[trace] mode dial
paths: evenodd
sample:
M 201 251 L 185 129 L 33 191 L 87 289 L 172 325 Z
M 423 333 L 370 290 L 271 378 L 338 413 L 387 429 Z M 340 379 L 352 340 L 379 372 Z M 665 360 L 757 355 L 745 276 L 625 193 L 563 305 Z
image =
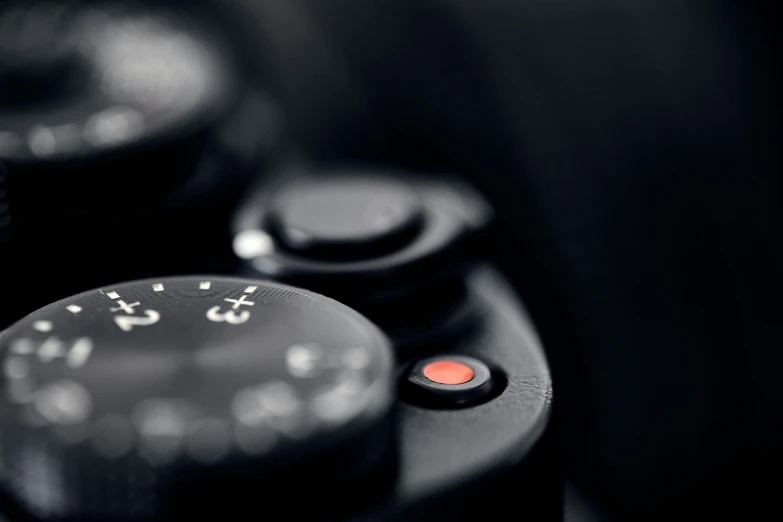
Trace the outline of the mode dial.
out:
M 391 445 L 390 412 L 394 397 L 393 359 L 387 339 L 372 323 L 351 309 L 321 295 L 275 283 L 219 277 L 179 277 L 117 284 L 74 296 L 37 311 L 10 327 L 0 338 L 0 361 L 3 371 L 0 405 L 0 472 L 4 489 L 25 511 L 45 520 L 101 520 L 178 519 L 213 510 L 222 513 L 271 509 L 288 496 L 306 491 L 311 503 L 287 508 L 292 517 L 316 506 L 319 498 L 338 500 L 348 485 L 378 465 Z
M 220 156 L 220 131 L 243 105 L 245 92 L 227 39 L 216 25 L 173 5 L 111 1 L 95 3 L 31 2 L 17 1 L 0 4 L 0 161 L 9 175 L 4 188 L 9 191 L 13 233 L 19 236 L 40 235 L 65 226 L 83 230 L 137 220 L 137 215 L 193 199 L 229 177 L 226 173 L 214 174 L 206 159 Z
M 0 83 L 0 158 L 15 164 L 53 162 L 94 155 L 180 134 L 203 125 L 220 113 L 231 90 L 232 77 L 228 73 L 226 48 L 219 48 L 215 33 L 180 11 L 156 9 L 137 3 L 69 4 L 46 2 L 8 2 L 0 10 L 0 64 L 3 73 Z M 70 86 L 68 96 L 61 92 Z M 35 104 L 21 103 L 25 98 Z

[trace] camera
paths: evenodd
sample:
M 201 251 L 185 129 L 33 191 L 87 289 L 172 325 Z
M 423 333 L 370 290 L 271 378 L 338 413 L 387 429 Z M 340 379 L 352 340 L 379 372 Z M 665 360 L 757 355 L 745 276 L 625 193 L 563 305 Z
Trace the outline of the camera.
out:
M 555 437 L 552 380 L 545 353 L 529 315 L 491 256 L 492 209 L 479 192 L 458 175 L 369 161 L 321 161 L 309 158 L 285 133 L 286 115 L 270 92 L 248 75 L 222 18 L 208 8 L 133 2 L 21 3 L 0 5 L 0 248 L 5 296 L 0 307 L 0 365 L 3 369 L 0 409 L 0 517 L 14 521 L 148 520 L 179 521 L 204 516 L 239 522 L 279 513 L 297 520 L 475 520 L 495 510 L 513 510 L 532 520 L 561 520 L 563 486 Z

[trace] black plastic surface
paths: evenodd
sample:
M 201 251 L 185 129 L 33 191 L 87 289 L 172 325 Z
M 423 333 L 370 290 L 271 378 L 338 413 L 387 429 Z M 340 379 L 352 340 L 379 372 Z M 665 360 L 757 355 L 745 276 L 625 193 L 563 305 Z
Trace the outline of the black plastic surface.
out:
M 481 358 L 490 368 L 502 369 L 505 379 L 498 384 L 497 395 L 487 402 L 458 409 L 430 409 L 398 400 L 392 411 L 396 437 L 386 438 L 392 425 L 373 422 L 363 438 L 339 438 L 349 446 L 333 460 L 318 459 L 312 451 L 294 467 L 283 466 L 269 483 L 248 466 L 240 487 L 234 488 L 237 482 L 222 482 L 239 461 L 222 465 L 182 466 L 182 459 L 161 468 L 134 467 L 132 487 L 143 493 L 144 480 L 158 488 L 168 481 L 194 480 L 194 494 L 177 497 L 181 509 L 167 510 L 165 520 L 191 519 L 199 515 L 231 516 L 234 521 L 250 520 L 285 505 L 283 499 L 309 482 L 311 503 L 293 507 L 292 515 L 304 520 L 430 520 L 439 513 L 451 520 L 471 520 L 490 504 L 498 509 L 511 509 L 524 501 L 526 515 L 538 520 L 560 520 L 562 516 L 562 485 L 550 423 L 552 412 L 552 382 L 541 344 L 525 312 L 497 272 L 485 266 L 472 271 L 467 280 L 468 297 L 480 320 L 462 337 L 446 345 L 421 346 L 419 354 L 399 361 L 397 378 L 401 378 L 411 362 L 439 354 Z M 93 320 L 124 335 L 155 326 L 134 325 L 128 333 L 117 326 L 116 314 L 128 315 L 119 301 L 137 310 L 180 311 L 171 297 L 181 297 L 191 304 L 184 309 L 191 319 L 175 323 L 185 326 L 221 302 L 232 307 L 225 299 L 241 300 L 241 295 L 253 296 L 255 313 L 264 299 L 274 304 L 308 301 L 309 293 L 263 282 L 213 278 L 214 287 L 202 290 L 199 279 L 180 278 L 172 280 L 144 281 L 84 295 L 48 307 L 0 337 L 6 356 L 10 341 L 23 333 L 37 339 L 80 324 L 74 317 L 80 313 L 95 314 Z M 128 467 L 98 467 L 93 456 L 75 446 L 61 447 L 61 438 L 68 431 L 40 428 L 36 431 L 16 423 L 20 409 L 9 407 L 6 401 L 0 448 L 4 457 L 1 469 L 7 487 L 15 488 L 15 497 L 33 494 L 23 484 L 38 485 L 38 514 L 51 519 L 54 499 L 71 503 L 85 498 L 77 489 L 88 483 L 107 494 L 89 497 L 90 503 L 118 502 L 122 477 Z M 181 335 L 148 338 L 158 343 L 168 338 L 173 348 L 187 338 L 199 345 L 219 340 L 215 335 L 241 325 L 227 323 L 235 314 L 216 324 L 220 331 L 169 329 Z M 350 478 L 369 477 L 344 488 L 334 496 L 335 471 L 343 472 L 358 463 L 352 459 L 374 457 L 372 475 L 354 473 Z M 35 454 L 48 464 L 46 476 L 65 482 L 30 481 L 35 462 L 28 459 Z M 42 376 L 51 375 L 41 367 L 66 362 L 66 357 L 28 366 Z M 136 495 L 139 507 L 154 506 L 154 496 Z M 327 299 L 315 298 L 312 305 L 344 308 Z M 122 374 L 104 381 L 118 384 L 129 376 L 125 363 Z M 379 445 L 388 444 L 390 462 L 380 459 Z M 135 385 L 144 388 L 143 381 L 154 377 L 154 373 L 141 372 Z M 256 498 L 259 488 L 280 493 L 265 497 L 262 503 Z M 126 505 L 119 503 L 110 518 L 127 515 Z M 195 404 L 212 403 L 220 395 L 210 392 Z M 277 322 L 278 332 L 284 332 L 288 323 L 267 319 L 265 329 Z M 235 358 L 221 358 L 223 366 L 246 365 Z M 210 510 L 210 502 L 223 499 L 222 510 Z M 245 340 L 268 341 L 258 332 Z M 76 304 L 83 309 L 77 313 L 61 307 Z M 64 486 L 68 496 L 50 496 Z M 255 292 L 242 292 L 249 285 L 259 287 Z M 136 514 L 144 519 L 151 513 L 140 510 Z M 177 353 L 164 349 L 156 357 Z M 47 326 L 34 321 L 52 321 L 51 331 Z M 25 357 L 39 357 L 40 348 Z M 165 285 L 157 292 L 152 284 Z M 375 446 L 360 443 L 368 438 Z M 307 447 L 294 441 L 297 450 Z M 123 358 L 135 359 L 128 351 Z M 229 381 L 220 386 L 240 384 Z M 176 378 L 170 385 L 179 388 Z
M 397 408 L 400 430 L 399 473 L 394 489 L 385 503 L 376 507 L 364 520 L 432 520 L 439 513 L 451 520 L 471 520 L 491 507 L 498 512 L 511 512 L 524 504 L 524 517 L 536 520 L 560 520 L 562 516 L 562 485 L 553 434 L 546 429 L 552 414 L 553 395 L 551 375 L 536 332 L 526 313 L 498 273 L 489 267 L 480 267 L 469 276 L 470 299 L 476 304 L 482 319 L 481 324 L 474 332 L 434 352 L 481 358 L 490 367 L 502 368 L 507 377 L 498 396 L 489 402 L 462 409 L 435 410 L 398 401 Z M 404 365 L 400 370 L 400 376 L 404 375 Z
M 308 288 L 314 288 L 340 299 L 349 300 L 356 298 L 371 299 L 378 290 L 410 285 L 412 277 L 418 285 L 424 274 L 435 277 L 450 270 L 466 240 L 487 224 L 492 212 L 484 201 L 464 183 L 449 179 L 418 177 L 412 174 L 376 167 L 372 170 L 346 167 L 339 169 L 322 169 L 305 167 L 281 173 L 284 180 L 295 176 L 305 180 L 309 177 L 327 185 L 330 179 L 340 183 L 340 179 L 350 174 L 359 181 L 377 176 L 387 176 L 409 182 L 419 196 L 424 214 L 424 225 L 412 241 L 388 253 L 366 259 L 327 261 L 313 259 L 279 248 L 264 227 L 268 213 L 275 205 L 276 179 L 264 180 L 247 196 L 237 212 L 232 227 L 235 253 L 243 260 L 242 267 L 250 273 L 285 281 L 294 281 Z M 265 238 L 262 249 L 248 250 L 242 248 L 246 238 Z
M 239 206 L 233 222 L 233 249 L 238 259 L 237 270 L 251 277 L 266 277 L 314 290 L 333 297 L 360 311 L 380 326 L 400 345 L 416 344 L 423 333 L 443 328 L 451 330 L 450 318 L 464 308 L 464 275 L 469 268 L 471 255 L 481 253 L 471 251 L 479 231 L 485 227 L 491 218 L 491 211 L 481 197 L 467 185 L 452 177 L 430 176 L 381 167 L 323 166 L 296 165 L 277 173 L 278 177 L 260 181 Z M 364 245 L 364 254 L 373 249 L 373 255 L 341 256 L 318 258 L 293 250 L 280 242 L 273 218 L 281 205 L 279 197 L 288 185 L 319 187 L 330 192 L 345 190 L 345 179 L 349 179 L 368 196 L 387 186 L 399 194 L 393 198 L 406 209 L 396 231 L 381 238 L 372 245 Z M 341 212 L 324 201 L 323 215 Z M 385 195 L 379 201 L 389 201 Z
M 272 197 L 273 205 L 266 223 L 278 239 L 280 245 L 304 257 L 351 261 L 384 255 L 404 246 L 414 238 L 423 220 L 422 204 L 414 188 L 400 180 L 382 176 L 365 175 L 323 179 L 315 178 L 295 180 L 277 189 Z

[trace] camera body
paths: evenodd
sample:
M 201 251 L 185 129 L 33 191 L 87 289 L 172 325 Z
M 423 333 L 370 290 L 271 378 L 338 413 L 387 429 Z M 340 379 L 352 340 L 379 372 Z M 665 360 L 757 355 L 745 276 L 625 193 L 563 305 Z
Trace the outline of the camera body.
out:
M 12 51 L 2 55 L 12 80 L 0 85 L 0 220 L 3 286 L 10 290 L 0 305 L 0 354 L 4 370 L 0 411 L 0 516 L 12 520 L 183 520 L 206 514 L 240 522 L 280 509 L 304 520 L 470 520 L 496 510 L 520 510 L 534 520 L 561 520 L 563 486 L 554 431 L 552 379 L 542 346 L 522 303 L 493 262 L 484 235 L 493 213 L 483 198 L 459 178 L 375 164 L 322 164 L 306 160 L 281 138 L 284 118 L 270 95 L 240 75 L 220 31 L 174 7 L 96 2 L 67 8 L 10 6 L 0 16 L 2 24 L 18 23 L 18 33 L 57 27 L 58 51 L 38 61 L 14 39 L 1 42 Z M 39 83 L 44 71 L 55 89 L 36 91 L 18 87 Z

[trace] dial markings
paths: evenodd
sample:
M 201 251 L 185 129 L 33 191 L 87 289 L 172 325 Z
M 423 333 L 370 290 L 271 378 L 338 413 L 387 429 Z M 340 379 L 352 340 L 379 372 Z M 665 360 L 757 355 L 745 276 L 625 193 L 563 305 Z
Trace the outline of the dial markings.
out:
M 62 341 L 54 336 L 53 336 L 46 339 L 38 348 L 38 356 L 41 362 L 45 363 L 49 362 L 58 357 L 64 356 L 65 354 Z
M 93 348 L 93 344 L 92 339 L 85 337 L 76 340 L 72 346 L 66 358 L 66 364 L 72 368 L 78 368 L 84 365 L 89 357 Z
M 214 306 L 207 311 L 206 315 L 207 319 L 213 322 L 225 322 L 232 325 L 245 324 L 250 318 L 250 312 L 246 310 L 242 310 L 238 314 L 232 310 L 220 314 L 220 306 Z
M 62 380 L 53 382 L 34 393 L 34 404 L 37 412 L 45 419 L 54 424 L 71 425 L 80 423 L 87 419 L 92 409 L 92 400 L 86 389 L 77 382 L 70 380 Z
M 114 307 L 109 310 L 113 312 L 124 311 L 129 314 L 134 314 L 133 308 L 140 305 L 139 301 L 134 303 L 129 304 L 125 303 L 123 299 L 118 302 L 119 307 Z
M 11 356 L 5 359 L 5 374 L 8 379 L 22 379 L 27 377 L 29 369 L 29 365 L 25 359 L 19 356 Z
M 232 307 L 234 310 L 239 309 L 242 305 L 249 306 L 254 306 L 255 303 L 250 301 L 245 301 L 247 295 L 243 295 L 238 299 L 225 298 L 224 301 L 233 303 Z
M 114 321 L 122 330 L 127 332 L 132 330 L 134 326 L 147 326 L 155 324 L 160 320 L 161 315 L 157 311 L 148 309 L 144 311 L 145 317 L 126 315 L 119 315 L 114 317 Z
M 322 365 L 322 360 L 325 355 L 325 350 L 319 343 L 303 343 L 301 344 L 295 344 L 289 347 L 286 354 L 286 361 L 288 370 L 293 376 L 306 378 L 313 377 L 317 375 Z
M 11 351 L 16 354 L 25 355 L 32 353 L 34 349 L 34 343 L 30 339 L 23 338 L 17 339 L 11 342 Z
M 93 342 L 90 338 L 84 337 L 76 339 L 66 351 L 66 346 L 71 343 L 62 340 L 55 336 L 50 336 L 41 343 L 37 345 L 34 341 L 25 338 L 17 339 L 11 342 L 10 347 L 12 353 L 16 355 L 29 355 L 36 353 L 41 363 L 48 363 L 58 358 L 65 358 L 66 364 L 74 369 L 83 366 L 89 357 L 93 347 Z
M 52 321 L 42 320 L 38 320 L 33 323 L 33 328 L 40 332 L 48 332 L 52 330 L 53 326 Z
M 82 313 L 78 318 L 89 317 L 91 326 L 99 326 L 94 335 L 77 321 L 59 321 L 56 316 L 34 315 L 5 342 L 9 353 L 0 356 L 0 375 L 7 385 L 0 395 L 19 412 L 19 421 L 24 429 L 38 429 L 41 437 L 53 437 L 63 450 L 92 460 L 91 450 L 100 458 L 116 458 L 132 453 L 150 466 L 144 472 L 158 473 L 152 469 L 186 457 L 189 466 L 218 463 L 238 452 L 256 456 L 275 451 L 279 443 L 290 447 L 311 435 L 358 416 L 366 401 L 363 395 L 372 381 L 372 349 L 364 347 L 361 329 L 355 338 L 342 334 L 317 343 L 297 338 L 285 338 L 273 342 L 277 351 L 261 360 L 253 346 L 246 346 L 244 357 L 236 360 L 236 378 L 218 386 L 206 397 L 168 386 L 166 372 L 149 376 L 150 386 L 137 387 L 138 376 L 113 373 L 107 381 L 106 371 L 116 347 L 131 352 L 133 347 L 155 345 L 167 328 L 166 317 L 177 315 L 204 320 L 205 310 L 209 322 L 237 325 L 248 322 L 252 313 L 269 313 L 271 321 L 286 321 L 291 310 L 274 308 L 279 294 L 266 295 L 266 282 L 220 278 L 207 282 L 193 277 L 189 280 L 152 279 L 118 287 L 124 292 L 95 290 L 94 297 L 103 294 L 113 301 L 95 309 L 73 297 L 58 304 L 55 313 Z M 266 362 L 283 363 L 282 374 L 265 375 L 262 381 L 242 370 L 246 365 Z M 179 338 L 200 348 L 207 327 L 215 329 L 207 323 L 196 329 L 173 332 Z M 148 309 L 155 301 L 154 292 L 171 293 L 163 313 Z M 304 317 L 306 326 L 332 324 L 325 314 L 322 319 Z M 38 319 L 48 319 L 47 333 L 38 333 L 41 328 L 32 328 Z M 163 322 L 149 337 L 135 331 Z M 250 324 L 244 330 L 253 333 L 262 327 Z M 212 282 L 217 282 L 216 293 L 210 290 Z M 212 347 L 211 335 L 204 348 Z M 218 350 L 202 350 L 210 355 Z

